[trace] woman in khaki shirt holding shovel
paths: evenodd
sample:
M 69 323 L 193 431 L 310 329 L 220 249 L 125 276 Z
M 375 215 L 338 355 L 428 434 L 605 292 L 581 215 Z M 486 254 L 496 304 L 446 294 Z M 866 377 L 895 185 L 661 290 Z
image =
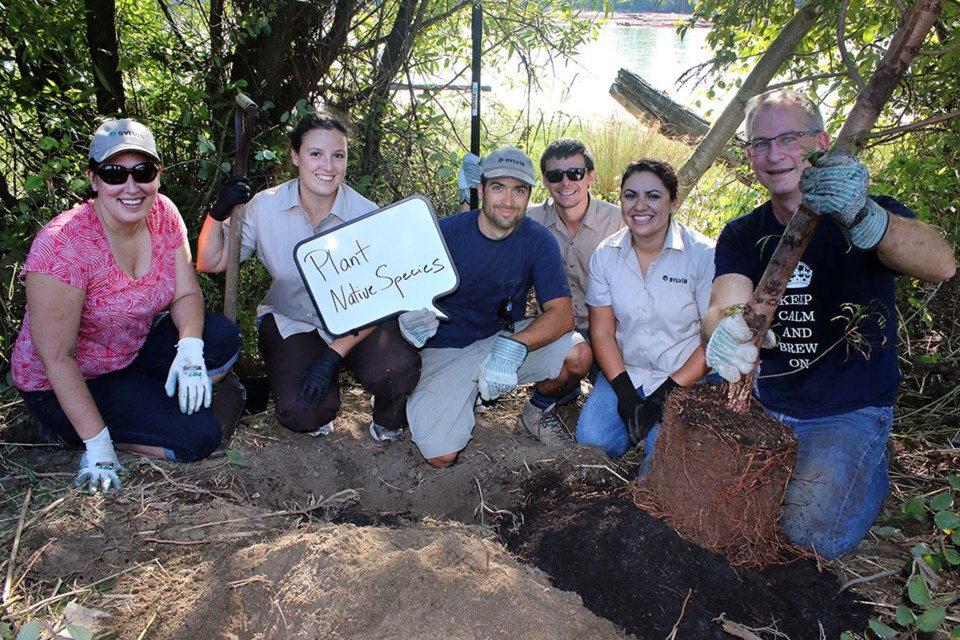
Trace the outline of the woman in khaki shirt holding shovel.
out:
M 419 379 L 420 359 L 417 349 L 403 339 L 395 319 L 338 339 L 326 333 L 293 259 L 294 247 L 302 240 L 355 219 L 379 207 L 345 184 L 349 130 L 341 118 L 327 114 L 310 114 L 301 119 L 290 135 L 290 158 L 299 176 L 256 195 L 247 206 L 241 240 L 241 260 L 249 259 L 255 253 L 272 277 L 271 288 L 258 307 L 259 345 L 264 358 L 278 422 L 293 431 L 318 436 L 330 434 L 340 403 L 337 375 L 341 363 L 374 395 L 373 419 L 369 429 L 374 440 L 388 442 L 398 439 L 407 426 L 406 401 Z M 206 219 L 199 238 L 197 267 L 204 272 L 221 272 L 227 268 L 230 222 L 210 216 Z

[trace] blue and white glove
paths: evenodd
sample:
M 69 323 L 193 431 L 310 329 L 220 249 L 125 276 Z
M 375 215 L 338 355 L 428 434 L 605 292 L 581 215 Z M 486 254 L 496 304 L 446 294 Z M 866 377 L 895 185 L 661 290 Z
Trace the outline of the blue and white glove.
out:
M 409 343 L 418 348 L 422 348 L 428 340 L 436 334 L 439 326 L 439 321 L 433 311 L 424 308 L 419 310 L 405 312 L 398 317 L 398 323 L 402 335 Z
M 756 346 L 752 343 L 753 335 L 746 323 L 739 309 L 721 320 L 707 344 L 706 351 L 706 363 L 724 379 L 732 383 L 738 382 L 742 376 L 750 373 L 756 366 L 759 354 Z M 763 342 L 763 348 L 773 348 L 776 344 L 776 335 L 768 329 Z
M 118 490 L 123 489 L 119 474 L 127 471 L 119 462 L 108 429 L 105 425 L 101 432 L 95 436 L 84 441 L 86 450 L 81 459 L 79 471 L 74 481 L 74 485 L 79 488 L 86 484 L 91 495 L 99 490 L 106 495 L 111 489 Z
M 503 336 L 498 336 L 494 342 L 491 351 L 480 365 L 474 377 L 478 381 L 481 398 L 490 401 L 514 389 L 518 383 L 517 372 L 527 356 L 528 350 L 526 345 L 516 340 Z
M 203 407 L 209 408 L 212 400 L 212 384 L 207 372 L 203 355 L 203 341 L 198 338 L 183 338 L 177 344 L 177 354 L 170 368 L 165 386 L 168 397 L 173 397 L 175 392 L 178 391 L 180 411 L 186 414 L 190 415 Z
M 830 154 L 814 160 L 815 164 L 804 170 L 799 186 L 803 194 L 803 203 L 817 214 L 831 216 L 836 224 L 842 229 L 851 245 L 862 250 L 872 249 L 881 241 L 886 231 L 889 220 L 886 211 L 867 196 L 869 184 L 869 172 L 866 166 L 849 154 Z
M 472 153 L 467 153 L 463 158 L 461 165 L 458 171 L 458 186 L 461 196 L 461 202 L 470 202 L 471 198 L 471 189 L 475 189 L 479 187 L 483 169 L 482 168 L 483 160 L 478 156 Z

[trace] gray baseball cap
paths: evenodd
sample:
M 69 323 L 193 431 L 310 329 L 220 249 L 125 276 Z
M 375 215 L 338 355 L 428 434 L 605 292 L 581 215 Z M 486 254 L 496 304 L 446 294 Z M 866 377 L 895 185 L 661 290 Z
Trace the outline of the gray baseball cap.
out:
M 96 162 L 100 163 L 122 152 L 135 152 L 143 154 L 159 163 L 161 160 L 156 148 L 154 137 L 147 127 L 131 119 L 119 119 L 104 122 L 97 130 L 90 145 L 89 157 Z
M 532 186 L 536 185 L 533 162 L 525 153 L 515 146 L 507 146 L 496 150 L 483 160 L 483 178 L 490 179 L 504 177 L 513 178 Z

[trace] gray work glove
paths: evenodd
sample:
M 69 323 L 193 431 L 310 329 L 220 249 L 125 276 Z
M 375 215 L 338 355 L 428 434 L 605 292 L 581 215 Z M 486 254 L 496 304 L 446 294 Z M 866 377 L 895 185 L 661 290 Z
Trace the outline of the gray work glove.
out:
M 122 485 L 119 474 L 127 471 L 119 462 L 107 426 L 104 426 L 101 432 L 92 438 L 83 441 L 86 448 L 85 452 L 82 456 L 78 473 L 74 480 L 74 485 L 79 488 L 86 484 L 91 495 L 99 491 L 105 494 L 112 490 L 122 490 Z
M 475 189 L 479 187 L 482 174 L 482 158 L 472 153 L 467 153 L 463 158 L 461 165 L 458 171 L 458 186 L 461 197 L 460 202 L 470 202 L 471 198 L 471 189 Z
M 526 345 L 516 340 L 503 336 L 498 336 L 494 342 L 491 351 L 480 365 L 474 377 L 479 382 L 479 391 L 482 398 L 486 400 L 492 400 L 514 389 L 518 383 L 518 370 L 523 363 L 529 350 Z
M 814 165 L 804 170 L 800 183 L 804 204 L 818 214 L 831 216 L 844 233 L 851 245 L 862 250 L 873 249 L 882 239 L 889 223 L 887 212 L 868 197 L 869 172 L 866 166 L 849 154 L 832 154 L 813 159 Z
M 398 322 L 402 336 L 411 344 L 418 348 L 422 348 L 428 340 L 436 334 L 439 326 L 439 321 L 433 311 L 424 308 L 419 310 L 405 312 L 398 317 Z

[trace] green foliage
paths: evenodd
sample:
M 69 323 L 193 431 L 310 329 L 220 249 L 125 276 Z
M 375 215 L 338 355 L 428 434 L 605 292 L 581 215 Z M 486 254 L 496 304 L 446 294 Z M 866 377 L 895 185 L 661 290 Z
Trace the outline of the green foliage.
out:
M 946 606 L 957 598 L 957 592 L 939 593 L 937 587 L 945 582 L 938 577 L 941 572 L 955 572 L 960 564 L 960 517 L 954 508 L 960 495 L 960 476 L 952 473 L 947 480 L 947 489 L 927 497 L 915 497 L 905 502 L 896 516 L 889 519 L 894 523 L 912 521 L 932 525 L 937 533 L 933 543 L 922 542 L 911 547 L 911 571 L 906 583 L 906 603 L 897 607 L 895 614 L 896 630 L 877 619 L 871 619 L 869 629 L 880 638 L 898 637 L 901 632 L 946 632 Z M 960 626 L 954 626 L 950 632 L 952 637 L 960 631 Z
M 235 148 L 233 125 L 234 96 L 243 90 L 258 103 L 257 128 L 250 152 L 249 175 L 255 191 L 289 178 L 287 132 L 301 115 L 316 109 L 335 109 L 355 118 L 347 182 L 383 205 L 417 192 L 430 198 L 441 215 L 456 209 L 455 172 L 468 140 L 469 97 L 437 90 L 396 90 L 391 83 L 439 76 L 452 83 L 467 83 L 470 70 L 470 2 L 441 0 L 400 3 L 366 0 L 345 4 L 325 0 L 204 3 L 147 3 L 117 0 L 114 16 L 95 16 L 101 26 L 115 20 L 117 69 L 123 84 L 120 112 L 143 122 L 152 129 L 163 159 L 162 191 L 178 205 L 194 242 L 205 212 L 233 167 Z M 14 278 L 37 231 L 49 220 L 83 200 L 86 190 L 87 144 L 98 122 L 121 113 L 99 113 L 98 101 L 106 85 L 104 69 L 94 68 L 85 19 L 85 5 L 79 0 L 11 0 L 0 18 L 0 121 L 6 134 L 0 140 L 0 260 L 0 375 L 8 369 L 7 358 L 23 314 L 24 296 Z M 581 10 L 566 2 L 527 3 L 516 0 L 485 1 L 484 66 L 515 66 L 518 76 L 535 85 L 543 63 L 569 54 L 596 33 L 597 23 L 579 18 Z M 255 306 L 269 284 L 263 269 L 245 268 L 241 281 L 240 323 L 245 337 L 243 367 L 256 367 Z M 219 308 L 222 277 L 202 279 L 210 307 Z M 404 16 L 401 7 L 413 7 L 417 12 Z M 503 141 L 487 137 L 491 149 Z M 485 119 L 499 111 L 493 103 Z
M 226 459 L 229 464 L 245 468 L 249 468 L 253 466 L 249 461 L 245 459 L 239 451 L 232 449 L 228 449 L 226 452 Z
M 16 637 L 16 640 L 36 640 L 40 637 L 41 627 L 40 622 L 36 620 L 33 620 L 22 626 Z

